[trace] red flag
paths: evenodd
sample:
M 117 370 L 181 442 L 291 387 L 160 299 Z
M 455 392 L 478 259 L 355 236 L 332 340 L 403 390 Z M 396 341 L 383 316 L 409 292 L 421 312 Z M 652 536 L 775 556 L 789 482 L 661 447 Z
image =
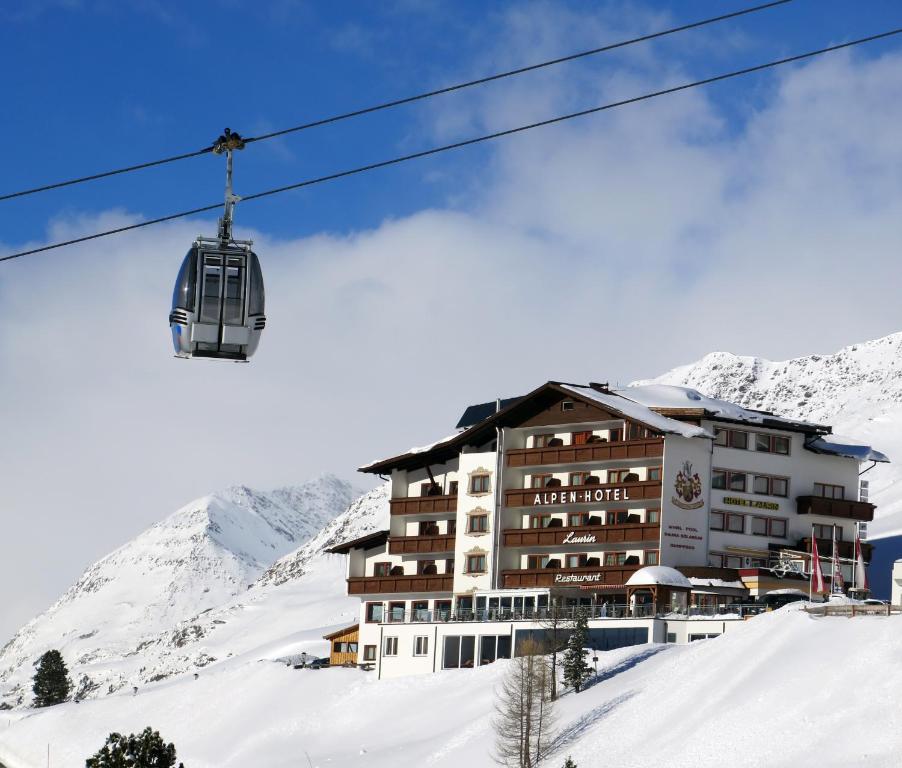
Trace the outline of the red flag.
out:
M 869 590 L 867 575 L 862 553 L 861 546 L 860 537 L 856 534 L 855 545 L 856 568 L 855 581 L 856 589 Z
M 817 540 L 813 535 L 812 540 L 811 567 L 810 586 L 810 592 L 813 594 L 823 594 L 827 591 L 818 553 Z

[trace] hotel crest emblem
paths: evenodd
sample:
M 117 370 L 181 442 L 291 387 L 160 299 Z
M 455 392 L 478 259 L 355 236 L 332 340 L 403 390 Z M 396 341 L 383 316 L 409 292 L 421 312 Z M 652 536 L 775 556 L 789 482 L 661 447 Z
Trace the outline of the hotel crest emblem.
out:
M 705 504 L 701 498 L 702 490 L 701 480 L 698 474 L 693 472 L 692 462 L 684 461 L 681 470 L 677 473 L 674 485 L 676 496 L 672 497 L 672 503 L 678 507 L 686 510 L 699 509 Z

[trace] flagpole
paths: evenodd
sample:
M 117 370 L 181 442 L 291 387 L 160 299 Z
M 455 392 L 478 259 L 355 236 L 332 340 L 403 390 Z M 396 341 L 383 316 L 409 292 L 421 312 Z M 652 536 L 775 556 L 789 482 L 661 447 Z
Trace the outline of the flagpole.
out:
M 811 526 L 811 543 L 809 563 L 809 603 L 812 603 L 812 583 L 814 576 L 814 553 L 816 546 L 814 535 L 814 523 Z

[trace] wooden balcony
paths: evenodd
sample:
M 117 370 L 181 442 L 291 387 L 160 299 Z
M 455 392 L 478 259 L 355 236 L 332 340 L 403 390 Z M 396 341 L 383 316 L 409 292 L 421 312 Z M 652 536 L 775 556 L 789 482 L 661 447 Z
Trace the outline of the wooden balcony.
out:
M 389 553 L 398 555 L 409 554 L 444 553 L 453 552 L 455 547 L 455 534 L 447 535 L 425 535 L 398 537 L 389 537 Z
M 438 575 L 407 575 L 376 577 L 353 577 L 348 579 L 348 595 L 399 593 L 431 593 L 435 592 L 450 593 L 453 588 L 453 574 L 440 574 Z
M 658 542 L 660 538 L 660 525 L 656 523 L 632 523 L 595 526 L 560 527 L 525 529 L 506 529 L 503 533 L 503 545 L 509 547 L 555 546 L 559 545 L 572 546 L 593 546 L 599 544 L 634 542 Z
M 854 542 L 846 541 L 837 541 L 837 552 L 839 557 L 849 559 L 854 559 L 855 555 L 854 548 Z M 822 559 L 832 557 L 832 539 L 817 538 L 819 555 Z M 799 540 L 797 548 L 804 552 L 811 553 L 811 537 L 806 537 Z M 873 545 L 863 541 L 861 545 L 862 550 L 862 554 L 865 561 L 870 561 Z
M 553 447 L 514 449 L 506 451 L 508 467 L 520 467 L 599 462 L 616 460 L 656 458 L 663 456 L 664 442 L 661 437 L 606 443 L 591 443 L 576 445 Z
M 643 566 L 639 565 L 619 566 L 600 566 L 573 568 L 516 569 L 502 571 L 503 588 L 559 587 L 602 586 L 615 586 L 624 585 L 627 579 Z
M 441 496 L 430 496 L 390 499 L 390 514 L 395 515 L 408 515 L 457 512 L 457 495 L 443 495 Z
M 557 505 L 615 503 L 646 500 L 660 501 L 662 484 L 659 480 L 588 485 L 546 487 L 540 488 L 514 489 L 505 491 L 505 506 L 510 507 L 543 507 Z
M 815 496 L 798 496 L 797 501 L 797 510 L 799 515 L 817 515 L 831 517 L 845 518 L 860 521 L 873 521 L 875 505 L 865 502 L 840 499 L 833 499 Z

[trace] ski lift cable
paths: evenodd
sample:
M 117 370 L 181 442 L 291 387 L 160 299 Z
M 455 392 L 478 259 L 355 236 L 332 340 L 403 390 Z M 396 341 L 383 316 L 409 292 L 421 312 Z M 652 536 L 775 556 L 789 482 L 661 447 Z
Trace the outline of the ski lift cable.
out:
M 626 99 L 513 128 L 417 152 L 244 196 L 241 201 L 254 200 L 382 168 L 511 135 L 631 104 L 754 73 L 898 35 L 902 32 L 902 28 L 897 28 L 885 32 L 754 66 L 663 89 Z M 0 257 L 1 262 L 92 240 L 107 236 L 222 208 L 224 203 L 217 203 L 97 233 L 7 255 Z
M 770 2 L 641 36 L 585 51 L 426 92 L 335 115 L 310 122 L 245 139 L 246 143 L 261 141 L 385 110 L 510 77 L 595 55 L 631 45 L 652 40 L 787 4 L 794 0 L 774 0 Z M 211 153 L 213 147 L 206 147 L 201 149 L 151 161 L 0 195 L 0 202 L 12 199 L 163 165 Z

